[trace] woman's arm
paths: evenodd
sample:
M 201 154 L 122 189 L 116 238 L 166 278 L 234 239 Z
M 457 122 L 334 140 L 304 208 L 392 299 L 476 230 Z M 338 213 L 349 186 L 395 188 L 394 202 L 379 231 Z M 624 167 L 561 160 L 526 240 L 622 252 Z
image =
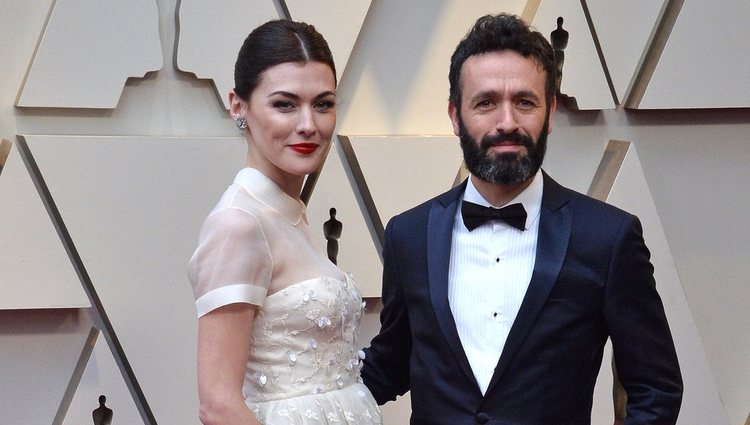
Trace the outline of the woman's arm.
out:
M 246 303 L 234 303 L 219 308 L 201 317 L 198 322 L 198 388 L 200 404 L 200 421 L 206 425 L 259 425 L 258 421 L 248 408 L 243 397 L 242 388 L 248 357 L 251 329 L 256 307 Z

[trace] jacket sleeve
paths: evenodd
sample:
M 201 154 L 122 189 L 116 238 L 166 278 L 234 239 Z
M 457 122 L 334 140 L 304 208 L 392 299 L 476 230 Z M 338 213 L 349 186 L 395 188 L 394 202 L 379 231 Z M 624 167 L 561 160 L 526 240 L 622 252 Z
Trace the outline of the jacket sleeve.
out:
M 627 394 L 627 415 L 625 421 L 626 425 L 647 424 L 676 424 L 681 403 L 683 387 L 678 360 L 661 299 L 657 293 L 649 251 L 645 245 L 640 222 L 635 216 L 629 215 L 620 228 L 610 263 L 608 282 L 605 291 L 604 315 L 609 329 L 618 376 Z
M 370 389 L 378 404 L 383 404 L 388 401 L 395 400 L 397 396 L 402 395 L 410 389 L 410 377 L 411 333 L 407 307 L 405 303 L 401 279 L 402 275 L 398 269 L 398 260 L 399 256 L 394 247 L 395 220 L 391 220 L 386 227 L 384 240 L 383 255 L 382 310 L 380 316 L 381 328 L 379 334 L 374 337 L 370 346 L 364 350 L 366 354 L 362 371 L 362 377 L 366 386 Z

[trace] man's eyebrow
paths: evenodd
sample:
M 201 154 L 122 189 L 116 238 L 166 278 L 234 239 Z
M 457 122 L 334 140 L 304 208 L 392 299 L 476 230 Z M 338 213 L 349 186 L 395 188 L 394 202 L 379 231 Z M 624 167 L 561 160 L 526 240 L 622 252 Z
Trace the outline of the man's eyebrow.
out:
M 514 97 L 519 98 L 530 98 L 536 100 L 542 99 L 539 95 L 534 92 L 530 90 L 522 90 L 518 92 L 517 92 Z
M 468 101 L 473 102 L 482 99 L 493 98 L 498 97 L 498 92 L 495 90 L 482 90 L 471 97 Z M 539 100 L 542 98 L 532 90 L 521 90 L 513 93 L 513 98 L 527 98 L 535 100 Z
M 469 100 L 473 102 L 479 99 L 493 98 L 497 96 L 497 91 L 495 90 L 482 90 L 471 97 Z

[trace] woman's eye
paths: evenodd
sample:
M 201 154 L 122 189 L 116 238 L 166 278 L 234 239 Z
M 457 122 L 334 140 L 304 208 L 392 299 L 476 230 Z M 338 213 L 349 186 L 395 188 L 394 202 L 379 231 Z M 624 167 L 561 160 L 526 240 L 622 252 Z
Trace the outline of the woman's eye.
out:
M 328 100 L 324 100 L 326 101 L 321 101 L 315 104 L 315 108 L 321 111 L 326 111 L 335 107 L 335 102 Z
M 273 103 L 273 107 L 282 111 L 286 111 L 291 110 L 294 106 L 291 102 L 285 101 L 277 101 Z

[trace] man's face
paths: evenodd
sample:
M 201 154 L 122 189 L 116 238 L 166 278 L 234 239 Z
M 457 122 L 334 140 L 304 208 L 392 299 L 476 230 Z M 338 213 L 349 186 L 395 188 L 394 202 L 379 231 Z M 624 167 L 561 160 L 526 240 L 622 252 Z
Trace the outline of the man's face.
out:
M 554 97 L 548 106 L 546 100 L 546 73 L 532 57 L 526 58 L 513 51 L 503 50 L 469 57 L 462 66 L 460 75 L 461 99 L 460 112 L 454 103 L 449 103 L 449 114 L 453 123 L 454 133 L 460 138 L 466 164 L 471 173 L 484 181 L 506 185 L 521 183 L 534 175 L 541 166 L 546 148 L 546 138 L 551 128 L 551 114 L 555 111 L 556 103 Z

